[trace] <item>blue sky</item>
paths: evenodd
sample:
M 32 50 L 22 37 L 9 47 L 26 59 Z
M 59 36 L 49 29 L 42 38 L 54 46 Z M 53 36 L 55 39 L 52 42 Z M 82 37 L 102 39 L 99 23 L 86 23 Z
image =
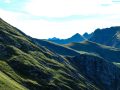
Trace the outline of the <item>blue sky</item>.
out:
M 38 38 L 47 38 L 56 37 L 63 38 L 67 38 L 71 36 L 76 33 L 78 33 L 82 34 L 85 32 L 91 33 L 92 32 L 97 28 L 104 28 L 114 26 L 120 26 L 120 14 L 119 10 L 120 6 L 120 0 L 0 0 L 0 17 L 4 19 L 6 21 L 20 29 L 27 34 L 33 37 Z

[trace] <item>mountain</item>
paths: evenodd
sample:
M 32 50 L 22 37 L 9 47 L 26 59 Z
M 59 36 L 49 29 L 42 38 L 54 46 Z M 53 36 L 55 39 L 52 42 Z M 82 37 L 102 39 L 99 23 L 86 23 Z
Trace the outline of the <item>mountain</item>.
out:
M 108 80 L 111 80 L 109 81 L 108 82 L 110 85 L 112 80 L 113 83 L 114 79 L 111 77 L 115 77 L 114 76 L 116 72 L 116 75 L 119 71 L 119 70 L 114 64 L 113 66 L 112 59 L 116 59 L 117 62 L 120 62 L 120 60 L 116 58 L 119 57 L 119 56 L 114 57 L 109 59 L 109 55 L 114 53 L 116 51 L 116 53 L 114 55 L 117 53 L 120 54 L 119 49 L 113 48 L 106 46 L 102 45 L 105 47 L 106 50 L 107 48 L 106 52 L 110 52 L 106 56 L 106 58 L 105 55 L 104 53 L 103 53 L 105 58 L 102 57 L 100 56 L 96 53 L 97 54 L 92 54 L 91 52 L 87 51 L 85 51 L 87 50 L 86 46 L 85 46 L 86 50 L 84 50 L 78 52 L 81 54 L 78 54 L 74 55 L 74 53 L 71 57 L 71 54 L 67 54 L 67 57 L 65 53 L 66 53 L 66 50 L 69 51 L 66 49 L 72 50 L 75 48 L 70 49 L 71 47 L 69 49 L 69 47 L 65 45 L 65 47 L 63 45 L 59 45 L 59 48 L 58 46 L 56 43 L 54 46 L 54 43 L 44 40 L 35 39 L 35 41 L 34 42 L 47 48 L 49 48 L 49 50 L 54 50 L 52 51 L 56 53 L 64 56 L 64 54 L 72 65 L 73 66 L 77 69 L 80 74 L 82 70 L 83 71 L 82 74 L 84 73 L 84 76 L 88 78 L 87 79 L 91 81 L 91 77 L 95 85 L 100 86 L 100 89 L 102 90 L 106 90 L 105 87 L 110 90 L 118 90 L 116 89 L 120 87 L 114 88 L 104 83 L 107 83 L 106 79 L 103 78 L 109 78 Z M 98 83 L 97 80 L 101 80 L 101 81 L 104 86 L 101 86 L 101 83 Z M 118 83 L 119 86 L 119 83 L 118 81 L 117 83 L 115 79 L 115 85 L 116 84 Z M 99 50 L 101 51 L 102 50 L 102 46 Z M 59 52 L 63 51 L 65 52 L 62 53 L 62 54 Z M 92 45 L 95 43 L 90 43 L 92 47 Z M 65 51 L 63 50 L 63 46 L 65 49 L 66 47 Z M 96 68 L 98 68 L 98 72 L 97 73 Z M 79 49 L 80 48 L 76 49 L 74 49 L 78 51 Z M 67 53 L 71 53 L 71 51 L 67 52 Z M 103 72 L 101 73 L 100 71 L 102 70 Z M 113 72 L 112 72 L 108 70 L 112 70 Z M 114 68 L 115 72 L 112 69 Z M 109 75 L 113 75 L 111 76 L 109 77 Z M 91 48 L 90 46 L 88 49 Z M 91 64 L 89 67 L 90 62 Z M 96 77 L 97 79 L 93 78 Z M 117 52 L 116 50 L 118 50 L 118 52 Z M 104 68 L 104 69 L 101 68 L 105 67 Z M 94 72 L 91 72 L 92 70 Z M 50 47 L 53 46 L 55 47 Z M 55 49 L 57 49 L 58 47 L 58 50 Z M 84 71 L 87 70 L 89 71 Z M 115 64 L 117 64 L 116 62 Z M 117 77 L 119 77 L 118 75 Z M 90 74 L 91 73 L 91 76 Z
M 39 45 L 39 46 L 32 41 L 30 37 L 21 32 L 21 31 L 10 25 L 1 19 L 0 22 L 0 52 L 1 50 L 0 57 L 0 90 L 48 90 L 46 89 L 53 90 L 57 90 L 61 89 L 66 90 L 78 89 L 89 90 L 94 90 L 92 89 L 98 90 L 96 86 L 92 84 L 89 80 L 81 74 L 77 72 L 77 71 L 70 63 L 65 57 L 61 56 L 58 54 L 52 52 L 46 48 L 45 48 L 41 45 Z M 87 83 L 88 81 L 88 85 Z
M 120 88 L 120 68 L 107 60 L 100 57 L 100 56 L 92 54 L 88 52 L 79 52 L 75 50 L 69 48 L 62 45 L 55 44 L 51 42 L 42 40 L 35 39 L 29 36 L 28 36 L 19 30 L 1 19 L 0 20 L 0 90 L 108 90 L 119 90 Z
M 66 46 L 72 49 L 79 51 L 83 51 L 91 53 L 99 56 L 105 59 L 106 60 L 110 61 L 111 62 L 116 62 L 120 63 L 120 49 L 112 47 L 107 46 L 93 42 L 89 41 L 84 41 L 80 43 L 73 43 L 65 45 Z
M 66 46 L 64 47 L 63 45 L 59 45 L 59 48 L 57 44 L 54 45 L 54 43 L 44 40 L 38 40 L 38 38 L 36 42 L 36 38 L 34 42 L 47 48 L 49 48 L 49 50 L 53 50 L 53 52 L 54 52 L 61 55 L 66 57 L 66 58 L 73 67 L 75 67 L 76 70 L 78 70 L 78 73 L 82 73 L 88 80 L 92 81 L 92 84 L 93 82 L 96 87 L 96 85 L 102 90 L 107 90 L 105 89 L 113 90 L 117 90 L 118 86 L 115 86 L 116 85 L 120 83 L 115 81 L 117 80 L 113 80 L 115 79 L 111 77 L 113 77 L 117 74 L 118 74 L 119 71 L 119 67 L 118 69 L 115 65 L 113 65 L 112 61 L 109 61 L 113 59 L 108 60 L 110 59 L 105 59 L 102 57 L 96 54 L 88 53 L 88 51 L 85 52 L 85 50 L 80 51 L 76 53 L 76 55 L 72 54 L 74 55 L 68 54 L 64 54 L 67 49 L 70 51 L 66 53 L 71 53 L 71 49 L 72 50 L 75 48 L 70 49 L 71 47 L 70 48 Z M 108 52 L 109 50 L 109 48 L 112 48 L 106 46 L 107 49 L 108 47 Z M 101 80 L 101 83 L 98 82 L 98 80 Z M 63 49 L 63 47 L 66 48 L 65 51 Z M 62 54 L 59 52 L 64 51 Z M 58 48 L 58 50 L 55 50 L 55 48 Z M 114 53 L 111 50 L 113 49 L 111 49 L 110 52 Z M 112 84 L 113 86 L 114 86 L 116 87 L 111 87 Z M 116 82 L 114 83 L 115 85 L 111 82 Z M 119 60 L 118 58 L 116 61 Z M 114 49 L 116 50 L 117 49 L 113 48 Z M 118 79 L 119 75 L 117 77 Z M 55 47 L 50 47 L 53 46 Z M 118 57 L 117 54 L 116 56 Z M 102 50 L 101 48 L 100 50 Z M 88 71 L 85 71 L 86 70 Z M 94 72 L 91 72 L 92 71 Z
M 59 38 L 53 37 L 54 38 L 50 38 L 47 40 L 59 40 Z
M 89 34 L 88 34 L 86 31 L 83 35 L 84 38 L 88 40 L 90 38 L 91 38 L 93 33 Z
M 77 33 L 71 37 L 67 39 L 63 39 L 55 38 L 56 37 L 48 39 L 49 41 L 60 44 L 67 44 L 73 42 L 80 42 L 85 40 L 85 38 L 78 33 Z
M 120 48 L 120 27 L 118 26 L 114 27 L 110 27 L 110 28 L 99 29 L 95 30 L 92 36 L 89 40 L 94 42 L 106 45 L 118 48 Z

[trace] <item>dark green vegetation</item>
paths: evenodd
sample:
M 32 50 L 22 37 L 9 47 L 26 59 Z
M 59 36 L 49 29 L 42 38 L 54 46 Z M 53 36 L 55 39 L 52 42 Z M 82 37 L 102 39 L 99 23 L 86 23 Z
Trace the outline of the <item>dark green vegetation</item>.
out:
M 71 49 L 68 47 L 63 46 L 50 42 L 43 40 L 34 39 L 26 35 L 16 28 L 12 26 L 0 19 L 0 90 L 120 90 L 120 71 L 119 67 L 115 65 L 111 62 L 107 61 L 107 59 L 95 54 L 92 54 L 84 50 L 82 51 L 78 51 Z M 110 49 L 105 47 L 106 50 L 110 50 L 110 53 L 112 50 L 117 53 L 117 49 L 114 49 L 115 48 Z

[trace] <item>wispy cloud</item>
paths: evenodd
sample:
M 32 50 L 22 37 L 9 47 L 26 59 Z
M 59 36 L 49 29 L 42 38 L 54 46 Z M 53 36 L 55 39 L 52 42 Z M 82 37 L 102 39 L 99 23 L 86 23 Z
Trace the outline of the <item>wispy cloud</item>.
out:
M 105 7 L 102 7 L 102 5 L 106 6 L 109 5 L 108 11 L 110 7 L 111 8 L 113 3 L 112 2 L 111 0 L 31 0 L 31 3 L 30 1 L 27 5 L 26 3 L 25 10 L 28 12 L 33 15 L 40 16 L 56 17 L 62 17 L 74 15 L 86 15 L 101 14 L 105 13 L 106 15 Z
M 4 0 L 5 3 L 11 3 L 11 0 Z

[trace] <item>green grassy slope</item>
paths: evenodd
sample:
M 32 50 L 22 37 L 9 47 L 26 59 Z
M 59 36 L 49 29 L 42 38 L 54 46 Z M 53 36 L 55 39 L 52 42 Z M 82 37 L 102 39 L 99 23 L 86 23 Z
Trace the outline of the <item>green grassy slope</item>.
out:
M 0 90 L 28 90 L 28 89 L 24 87 L 15 81 L 11 78 L 7 76 L 7 75 L 0 71 Z

